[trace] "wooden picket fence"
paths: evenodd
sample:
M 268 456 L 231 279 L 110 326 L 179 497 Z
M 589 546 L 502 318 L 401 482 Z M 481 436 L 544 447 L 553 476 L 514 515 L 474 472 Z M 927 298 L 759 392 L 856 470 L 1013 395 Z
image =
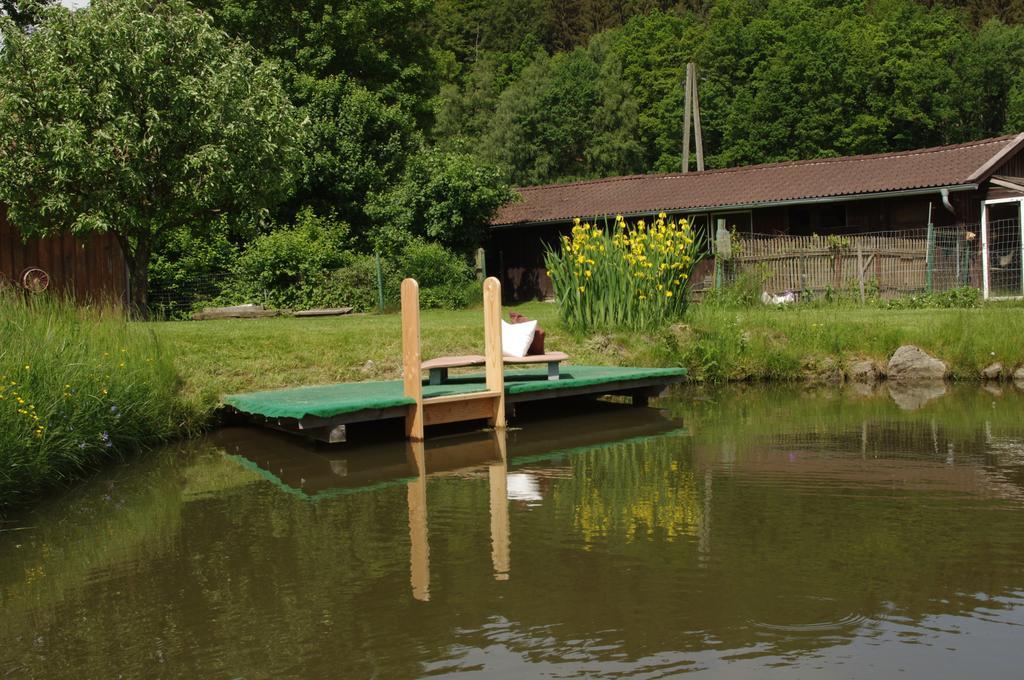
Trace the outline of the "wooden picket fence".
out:
M 862 286 L 882 296 L 896 296 L 926 290 L 928 273 L 928 238 L 925 229 L 910 232 L 833 236 L 747 236 L 734 241 L 734 251 L 725 268 L 727 281 L 734 280 L 744 272 L 754 271 L 762 278 L 766 292 L 778 294 L 787 291 L 818 293 L 825 291 L 856 291 Z M 933 249 L 932 290 L 942 290 L 972 282 L 972 266 L 980 258 L 974 246 L 962 239 L 963 230 L 949 230 L 938 234 Z

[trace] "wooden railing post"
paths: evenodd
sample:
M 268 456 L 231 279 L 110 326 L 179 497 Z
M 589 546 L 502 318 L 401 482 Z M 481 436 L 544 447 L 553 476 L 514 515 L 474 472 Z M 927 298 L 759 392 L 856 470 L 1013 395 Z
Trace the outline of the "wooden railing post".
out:
M 408 278 L 401 283 L 401 306 L 404 395 L 415 400 L 415 404 L 409 406 L 405 421 L 406 437 L 419 442 L 424 439 L 424 426 L 422 384 L 419 294 L 418 281 Z
M 490 277 L 485 280 L 483 288 L 486 373 L 486 383 L 488 391 L 498 392 L 498 396 L 495 401 L 494 413 L 488 424 L 498 429 L 506 427 L 504 381 L 504 364 L 502 352 L 501 325 L 501 285 L 497 278 Z

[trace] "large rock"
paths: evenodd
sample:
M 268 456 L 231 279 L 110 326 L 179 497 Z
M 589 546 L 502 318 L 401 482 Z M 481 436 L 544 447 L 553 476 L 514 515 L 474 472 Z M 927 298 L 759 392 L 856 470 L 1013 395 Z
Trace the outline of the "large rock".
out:
M 948 372 L 946 364 L 913 345 L 904 345 L 897 349 L 890 359 L 887 369 L 888 379 L 895 382 L 910 383 L 931 382 L 944 380 Z
M 996 381 L 1000 380 L 1003 371 L 1003 367 L 1002 363 L 996 362 L 984 368 L 981 372 L 981 376 L 984 380 L 991 381 Z

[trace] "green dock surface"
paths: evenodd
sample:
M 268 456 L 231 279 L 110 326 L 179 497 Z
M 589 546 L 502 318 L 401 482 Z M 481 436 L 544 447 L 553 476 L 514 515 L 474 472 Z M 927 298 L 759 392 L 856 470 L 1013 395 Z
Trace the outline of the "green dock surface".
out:
M 309 417 L 326 418 L 365 411 L 371 411 L 411 405 L 415 401 L 403 395 L 403 381 L 393 380 L 312 386 L 229 395 L 224 402 L 238 411 L 267 418 L 283 418 L 300 419 Z M 685 368 L 646 368 L 564 365 L 559 380 L 547 380 L 546 369 L 527 369 L 507 370 L 505 374 L 505 392 L 510 397 L 531 393 L 550 392 L 553 399 L 560 393 L 590 387 L 598 394 L 602 386 L 616 386 L 633 382 L 662 381 L 666 384 L 677 382 L 685 376 Z M 481 374 L 453 376 L 447 384 L 431 386 L 424 382 L 423 391 L 424 399 L 442 396 L 482 391 L 486 389 Z

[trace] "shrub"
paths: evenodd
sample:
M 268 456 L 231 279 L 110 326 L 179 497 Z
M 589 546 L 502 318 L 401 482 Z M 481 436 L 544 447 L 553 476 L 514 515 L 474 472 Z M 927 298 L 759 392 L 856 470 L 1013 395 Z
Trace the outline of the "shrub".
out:
M 578 331 L 617 328 L 636 330 L 648 329 L 682 317 L 686 308 L 689 276 L 702 255 L 699 240 L 686 220 L 669 219 L 663 212 L 651 225 L 640 219 L 630 227 L 620 215 L 609 232 L 576 219 L 571 236 L 563 236 L 559 249 L 547 249 L 545 259 L 559 305 L 560 316 L 569 328 Z
M 296 225 L 259 236 L 249 244 L 233 266 L 230 278 L 224 289 L 221 301 L 227 304 L 262 303 L 275 308 L 296 309 L 335 306 L 344 303 L 343 296 L 330 285 L 330 273 L 351 263 L 351 255 L 347 252 L 348 240 L 348 226 L 329 217 L 320 217 L 308 209 L 298 213 Z
M 405 245 L 398 258 L 399 279 L 407 277 L 415 278 L 420 283 L 420 303 L 422 308 L 460 309 L 471 305 L 480 300 L 481 294 L 481 286 L 475 279 L 474 270 L 463 257 L 445 248 L 441 244 L 415 239 Z
M 178 380 L 169 355 L 162 352 L 152 333 L 130 326 L 119 311 L 93 308 L 77 309 L 70 302 L 51 298 L 26 299 L 17 292 L 0 290 L 0 431 L 0 509 L 23 502 L 44 489 L 84 475 L 104 461 L 167 440 L 179 431 L 184 415 L 179 399 Z
M 982 292 L 975 288 L 964 286 L 941 292 L 907 296 L 893 299 L 882 303 L 885 308 L 892 309 L 960 308 L 971 308 L 980 307 L 982 303 Z
M 346 266 L 330 274 L 327 285 L 335 296 L 342 301 L 344 306 L 350 306 L 359 312 L 369 312 L 377 310 L 379 305 L 377 269 L 376 258 L 372 255 L 353 255 Z M 383 284 L 385 305 L 390 307 L 397 306 L 401 279 L 394 264 L 387 259 L 381 257 L 381 269 Z

